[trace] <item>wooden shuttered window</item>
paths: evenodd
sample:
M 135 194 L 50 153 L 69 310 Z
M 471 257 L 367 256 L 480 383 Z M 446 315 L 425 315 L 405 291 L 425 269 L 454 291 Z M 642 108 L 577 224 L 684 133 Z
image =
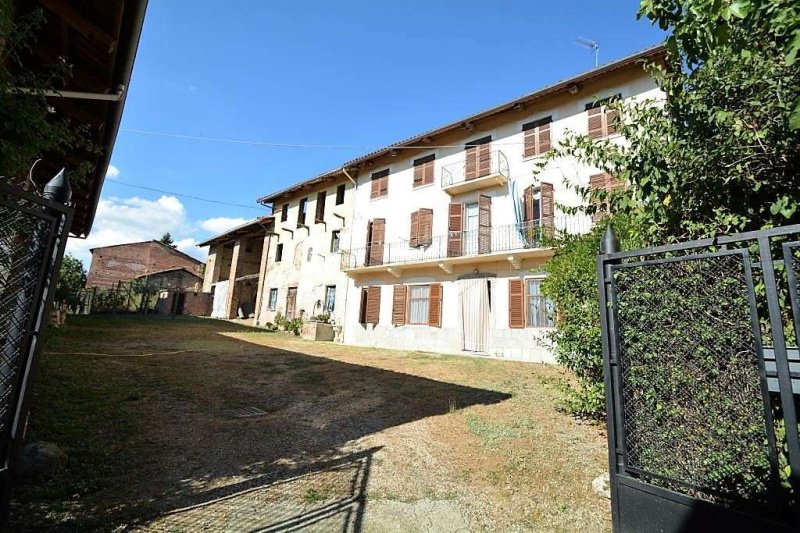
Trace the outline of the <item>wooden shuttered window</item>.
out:
M 384 241 L 385 233 L 385 219 L 373 219 L 368 225 L 365 262 L 367 266 L 378 265 L 383 264 Z
M 478 254 L 491 253 L 491 234 L 492 230 L 491 215 L 491 197 L 480 194 L 478 205 L 479 212 L 478 219 Z
M 618 188 L 622 187 L 624 183 L 614 178 L 610 173 L 599 173 L 590 176 L 589 181 L 590 197 L 595 204 L 596 210 L 592 216 L 593 221 L 596 222 L 603 218 L 606 214 L 610 212 L 610 202 L 608 195 Z
M 407 287 L 404 285 L 395 285 L 393 293 L 392 324 L 395 325 L 403 325 L 406 323 L 407 305 Z
M 555 212 L 554 193 L 554 189 L 552 183 L 542 182 L 540 186 L 540 213 L 542 224 L 546 231 L 551 232 L 554 225 Z
M 549 116 L 542 119 L 525 124 L 521 127 L 524 133 L 524 157 L 528 157 L 540 155 L 546 153 L 551 147 L 551 136 L 550 132 L 552 117 Z
M 381 198 L 388 195 L 389 173 L 389 169 L 372 174 L 371 179 L 371 199 Z
M 525 298 L 524 283 L 522 279 L 508 279 L 509 293 L 509 327 L 513 329 L 521 329 L 525 327 Z
M 426 157 L 414 160 L 414 164 L 413 187 L 418 187 L 431 184 L 434 182 L 434 166 L 435 156 L 433 154 Z
M 316 202 L 315 217 L 315 222 L 319 223 L 324 222 L 325 210 L 326 199 L 327 193 L 323 191 L 323 192 L 318 193 Z
M 381 286 L 372 286 L 365 289 L 364 323 L 371 324 L 379 324 L 380 313 Z
M 619 115 L 617 109 L 608 109 L 608 104 L 620 98 L 620 93 L 611 97 L 595 102 L 586 104 L 586 108 L 588 116 L 588 134 L 590 138 L 595 139 L 606 137 L 617 132 L 616 122 Z
M 411 213 L 410 224 L 410 229 L 409 246 L 414 247 L 429 246 L 432 242 L 432 224 L 433 210 L 425 208 Z
M 455 202 L 449 205 L 448 237 L 447 248 L 447 253 L 448 257 L 457 257 L 462 255 L 463 204 Z
M 466 156 L 465 179 L 469 180 L 478 178 L 489 174 L 491 170 L 491 135 L 477 140 L 466 143 Z
M 535 187 L 531 186 L 525 189 L 523 196 L 523 212 L 524 221 L 538 223 L 543 227 L 548 228 L 553 228 L 555 215 L 554 189 L 552 183 L 542 182 L 539 187 L 539 199 L 535 197 L 536 191 Z
M 439 283 L 430 284 L 429 299 L 429 308 L 428 325 L 434 327 L 441 327 L 442 301 L 442 285 Z

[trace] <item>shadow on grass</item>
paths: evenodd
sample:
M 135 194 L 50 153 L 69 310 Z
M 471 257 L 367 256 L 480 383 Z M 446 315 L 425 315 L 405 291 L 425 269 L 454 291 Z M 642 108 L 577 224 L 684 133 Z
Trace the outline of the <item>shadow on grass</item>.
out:
M 48 487 L 18 490 L 11 520 L 17 529 L 87 531 L 140 527 L 174 531 L 294 530 L 312 526 L 325 530 L 360 531 L 371 462 L 379 448 L 359 449 L 353 441 L 392 427 L 477 404 L 489 405 L 508 399 L 511 395 L 257 344 L 228 336 L 247 327 L 213 320 L 186 319 L 94 318 L 74 319 L 66 331 L 56 333 L 50 350 L 64 355 L 45 357 L 33 404 L 32 426 L 35 439 L 56 441 L 70 453 L 70 466 Z M 79 356 L 69 352 L 120 354 L 120 349 L 149 353 L 182 352 L 148 357 Z M 230 410 L 253 406 L 265 414 L 248 418 L 232 418 Z

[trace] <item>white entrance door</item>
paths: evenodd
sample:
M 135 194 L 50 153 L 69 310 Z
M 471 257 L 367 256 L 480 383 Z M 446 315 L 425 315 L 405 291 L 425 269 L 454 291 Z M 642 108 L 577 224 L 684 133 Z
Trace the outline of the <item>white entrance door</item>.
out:
M 463 240 L 464 246 L 464 255 L 473 255 L 478 253 L 479 212 L 479 208 L 478 203 L 470 203 L 465 205 L 465 212 Z
M 489 352 L 491 331 L 488 279 L 473 279 L 457 280 L 461 297 L 463 350 L 477 352 Z

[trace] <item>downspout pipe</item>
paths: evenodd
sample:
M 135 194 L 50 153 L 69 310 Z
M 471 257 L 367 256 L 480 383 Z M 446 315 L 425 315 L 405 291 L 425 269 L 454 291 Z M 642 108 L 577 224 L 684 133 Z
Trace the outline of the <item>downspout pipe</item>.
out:
M 341 171 L 353 185 L 353 197 L 351 200 L 352 204 L 350 222 L 350 235 L 348 252 L 352 250 L 352 246 L 354 229 L 354 220 L 356 205 L 356 200 L 355 196 L 357 188 L 357 181 L 350 175 L 345 167 L 341 167 Z M 345 326 L 346 320 L 344 319 L 347 315 L 348 307 L 347 307 L 349 292 L 351 281 L 348 275 L 348 280 L 345 287 L 344 310 L 341 336 L 341 340 L 344 341 Z

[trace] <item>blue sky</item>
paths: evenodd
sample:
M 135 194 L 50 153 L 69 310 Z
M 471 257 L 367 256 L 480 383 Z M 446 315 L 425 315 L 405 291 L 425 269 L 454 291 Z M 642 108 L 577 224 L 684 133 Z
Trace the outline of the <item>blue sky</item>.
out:
M 478 111 L 593 67 L 592 53 L 573 42 L 578 35 L 600 42 L 600 63 L 611 61 L 661 41 L 664 35 L 646 21 L 636 21 L 637 1 L 562 0 L 558 2 L 510 0 L 342 1 L 338 2 L 238 0 L 227 2 L 204 0 L 150 0 L 130 89 L 109 177 L 126 183 L 256 207 L 255 198 L 330 169 L 362 153 Z M 170 230 L 185 251 L 202 258 L 205 253 L 194 244 L 231 225 L 266 211 L 203 202 L 106 182 L 93 233 L 86 241 L 72 240 L 68 250 L 87 261 L 89 247 L 152 238 Z M 138 134 L 131 129 L 192 136 L 285 143 L 360 146 L 356 149 L 299 149 L 205 142 Z

